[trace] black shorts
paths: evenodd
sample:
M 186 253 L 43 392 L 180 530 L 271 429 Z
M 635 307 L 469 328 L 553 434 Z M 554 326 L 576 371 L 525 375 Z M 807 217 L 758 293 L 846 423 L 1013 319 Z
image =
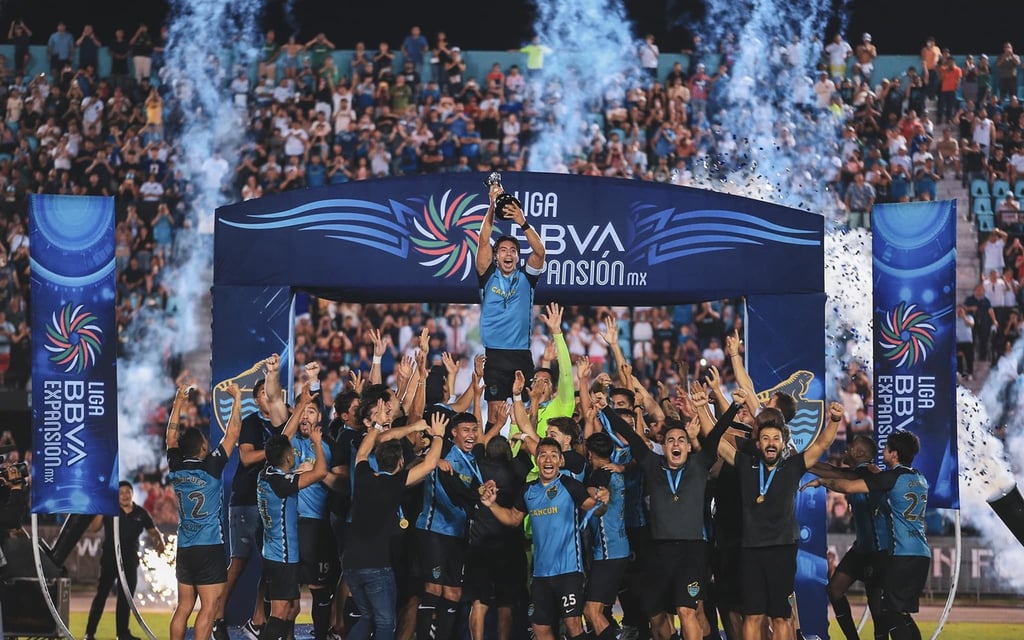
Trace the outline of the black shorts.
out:
M 864 552 L 851 548 L 847 552 L 836 567 L 835 572 L 844 574 L 850 577 L 855 581 L 860 580 L 867 586 L 882 585 L 881 579 L 885 572 L 885 565 L 889 556 L 883 552 Z
M 514 606 L 520 602 L 526 588 L 527 566 L 525 551 L 520 548 L 503 548 L 494 550 L 470 546 L 465 555 L 465 575 L 462 600 L 466 602 L 478 601 L 487 606 L 509 607 Z
M 742 590 L 742 600 L 741 613 L 745 615 L 766 615 L 772 618 L 787 618 L 791 617 L 795 586 L 797 544 L 781 545 L 762 547 L 743 548 L 741 552 L 741 563 L 740 574 Z
M 486 360 L 484 369 L 485 391 L 485 400 L 490 401 L 504 401 L 512 396 L 512 387 L 517 369 L 522 371 L 528 385 L 534 374 L 534 363 L 532 354 L 530 350 L 486 349 Z
M 628 558 L 615 559 L 593 560 L 587 575 L 585 601 L 590 602 L 597 602 L 608 605 L 614 604 L 622 587 L 629 562 Z
M 464 544 L 461 539 L 453 536 L 448 536 L 429 531 L 417 530 L 417 548 L 420 570 L 420 576 L 425 583 L 438 584 L 451 587 L 462 587 L 464 567 Z
M 635 586 L 636 593 L 644 603 L 645 613 L 652 616 L 665 611 L 674 611 L 680 607 L 696 609 L 699 601 L 704 599 L 707 564 L 707 543 L 703 541 L 667 541 L 655 540 L 652 544 L 645 560 L 645 566 Z
M 340 574 L 340 569 L 334 533 L 328 519 L 298 518 L 298 529 L 300 566 L 299 573 L 299 584 L 321 587 L 335 588 Z
M 227 577 L 227 568 L 225 546 L 221 544 L 178 547 L 175 568 L 177 581 L 182 584 L 195 586 L 226 583 Z
M 584 592 L 583 586 L 584 580 L 582 573 L 571 573 L 548 577 L 534 577 L 531 585 L 532 593 L 531 603 L 528 610 L 530 621 L 535 625 L 557 627 L 562 619 L 582 616 Z
M 717 548 L 711 550 L 710 554 L 713 582 L 710 588 L 717 605 L 730 609 L 737 609 L 741 602 L 741 580 L 740 576 L 741 556 L 740 546 Z
M 284 563 L 263 559 L 263 572 L 262 577 L 265 585 L 266 597 L 272 601 L 289 601 L 298 599 L 300 595 L 298 579 L 299 563 Z
M 926 584 L 931 561 L 930 557 L 914 556 L 891 556 L 889 561 L 884 581 L 882 609 L 902 613 L 916 613 L 919 609 L 919 598 Z

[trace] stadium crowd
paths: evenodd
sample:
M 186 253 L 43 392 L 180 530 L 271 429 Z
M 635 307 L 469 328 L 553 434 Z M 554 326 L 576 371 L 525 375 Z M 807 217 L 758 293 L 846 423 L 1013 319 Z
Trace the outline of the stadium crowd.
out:
M 0 59 L 0 226 L 0 385 L 24 387 L 29 380 L 28 277 L 27 194 L 40 193 L 114 196 L 116 205 L 117 309 L 124 353 L 130 353 L 130 326 L 171 317 L 175 310 L 174 267 L 182 230 L 196 224 L 189 181 L 178 162 L 184 113 L 161 79 L 166 30 L 154 36 L 141 27 L 129 38 L 121 28 L 104 44 L 87 24 L 76 38 L 61 22 L 48 40 L 49 74 L 30 74 L 29 26 L 12 22 L 13 66 Z M 236 69 L 223 87 L 249 128 L 234 158 L 213 157 L 206 168 L 233 200 L 245 200 L 296 189 L 408 174 L 524 169 L 537 132 L 536 105 L 546 88 L 536 81 L 545 50 L 535 42 L 524 49 L 526 67 L 493 65 L 483 77 L 467 76 L 464 53 L 440 32 L 431 42 L 414 26 L 397 51 L 384 41 L 373 51 L 360 42 L 342 56 L 322 33 L 305 43 L 266 32 L 257 69 Z M 976 358 L 996 360 L 1020 337 L 1024 218 L 1018 200 L 1024 196 L 1024 109 L 1018 98 L 1019 59 L 1008 42 L 991 69 L 987 55 L 958 59 L 930 39 L 922 49 L 920 67 L 887 79 L 872 72 L 877 52 L 868 33 L 853 47 L 839 33 L 824 49 L 808 102 L 809 118 L 834 118 L 842 130 L 822 183 L 831 190 L 843 225 L 868 228 L 874 203 L 934 199 L 941 180 L 959 180 L 970 189 L 984 278 L 957 312 L 958 371 L 969 378 Z M 743 387 L 734 357 L 745 323 L 742 300 L 717 300 L 694 305 L 638 307 L 575 306 L 566 308 L 557 327 L 530 309 L 530 361 L 555 382 L 560 343 L 573 363 L 587 362 L 594 378 L 619 379 L 645 408 L 635 419 L 651 426 L 669 415 L 697 416 L 689 383 L 709 379 L 709 394 L 721 401 Z M 302 383 L 316 370 L 323 424 L 355 410 L 354 401 L 371 383 L 407 385 L 409 362 L 419 357 L 425 405 L 460 402 L 481 375 L 474 360 L 486 347 L 477 306 L 406 303 L 364 305 L 303 297 L 297 315 L 293 378 Z M 723 150 L 720 119 L 732 59 L 727 40 L 714 53 L 697 48 L 663 77 L 657 75 L 658 48 L 649 36 L 636 52 L 648 78 L 605 100 L 565 165 L 573 173 L 689 185 L 699 164 Z M 871 381 L 861 362 L 852 362 L 837 387 L 839 445 L 833 448 L 835 464 L 857 436 L 871 433 Z M 177 525 L 180 504 L 165 469 L 142 469 L 137 484 L 157 526 Z M 182 432 L 193 426 L 208 436 L 213 412 L 208 391 L 199 389 L 174 403 L 172 421 Z M 829 494 L 833 531 L 854 528 L 843 493 Z M 609 392 L 583 384 L 568 370 L 578 400 L 563 417 L 587 420 L 582 398 Z M 189 374 L 178 362 L 168 361 L 168 388 L 187 386 Z M 97 76 L 99 47 L 106 47 L 112 60 L 110 76 Z M 581 429 L 565 425 L 566 449 L 582 446 Z M 153 414 L 149 431 L 161 434 L 171 405 Z M 446 584 L 432 601 L 440 608 L 449 597 Z M 791 133 L 781 130 L 779 145 L 796 145 Z M 378 407 L 359 404 L 360 415 L 369 418 Z M 269 617 L 285 620 L 283 610 L 274 609 Z M 299 427 L 301 404 L 292 415 Z

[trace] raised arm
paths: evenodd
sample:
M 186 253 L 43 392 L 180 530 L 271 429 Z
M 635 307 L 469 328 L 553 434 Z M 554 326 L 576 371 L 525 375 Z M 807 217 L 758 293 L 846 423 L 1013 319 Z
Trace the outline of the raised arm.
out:
M 488 416 L 488 422 L 491 426 L 483 434 L 482 439 L 482 443 L 485 447 L 495 436 L 499 435 L 509 418 L 511 408 L 505 402 L 495 402 L 488 405 L 493 414 Z
M 520 440 L 523 446 L 532 455 L 539 438 L 529 413 L 526 408 L 522 393 L 525 388 L 525 377 L 521 370 L 516 370 L 512 387 L 513 399 L 512 409 L 514 422 L 521 435 Z
M 431 416 L 430 428 L 431 445 L 423 461 L 410 469 L 406 482 L 408 487 L 424 480 L 437 466 L 443 447 L 444 434 L 448 424 L 448 420 L 443 413 L 436 413 Z
M 578 359 L 576 369 L 579 388 L 580 406 L 580 414 L 585 418 L 584 427 L 584 441 L 599 430 L 596 413 L 591 397 L 590 388 L 590 378 L 592 371 L 592 366 L 587 356 L 583 356 Z
M 225 391 L 232 399 L 232 407 L 231 412 L 225 432 L 220 444 L 224 451 L 226 456 L 230 457 L 238 441 L 241 427 L 241 391 L 237 384 L 231 383 L 225 387 Z
M 185 404 L 188 400 L 188 396 L 190 389 L 188 385 L 182 384 L 177 387 L 176 393 L 168 421 L 166 432 L 165 441 L 167 449 L 177 448 L 178 444 L 180 414 Z
M 478 245 L 476 259 L 476 267 L 478 275 L 483 275 L 491 265 L 493 261 L 493 249 L 490 242 L 493 226 L 496 199 L 503 191 L 499 185 L 491 185 L 489 191 L 490 205 L 480 228 Z
M 557 395 L 555 400 L 570 410 L 573 405 L 574 389 L 573 383 L 572 360 L 561 328 L 563 309 L 558 303 L 551 303 L 545 309 L 546 313 L 541 314 L 541 319 L 546 325 L 555 344 L 559 371 L 557 383 Z
M 300 474 L 298 478 L 298 486 L 300 490 L 323 480 L 327 474 L 327 464 L 322 442 L 322 428 L 318 425 L 314 425 L 310 432 L 310 438 L 315 456 L 315 462 L 313 467 L 310 471 Z
M 545 249 L 544 244 L 537 231 L 526 221 L 525 214 L 521 208 L 514 203 L 504 205 L 506 212 L 510 214 L 513 221 L 520 226 L 524 232 L 529 245 L 531 249 L 531 254 L 527 261 L 527 267 L 531 269 L 535 272 L 539 272 L 543 270 L 545 262 Z
M 626 439 L 629 445 L 632 456 L 635 460 L 640 461 L 651 453 L 649 448 L 643 438 L 620 417 L 610 405 L 602 409 L 602 413 L 615 433 Z
M 276 353 L 271 355 L 264 361 L 265 381 L 264 390 L 266 394 L 270 422 L 275 427 L 285 423 L 288 418 L 288 409 L 283 396 L 280 381 L 280 357 Z
M 382 379 L 381 364 L 383 355 L 386 347 L 385 341 L 379 329 L 371 329 L 369 333 L 373 346 L 373 353 L 369 375 L 370 384 L 382 384 Z
M 829 418 L 825 427 L 810 444 L 803 453 L 804 460 L 806 468 L 811 468 L 829 448 L 833 443 L 838 432 L 839 425 L 843 417 L 844 413 L 843 406 L 837 402 L 832 402 L 829 407 Z
M 310 403 L 314 401 L 313 397 L 308 394 L 308 389 L 304 389 L 297 397 L 295 407 L 287 421 L 282 432 L 290 440 L 297 432 L 299 423 L 301 419 L 304 408 Z
M 716 366 L 710 366 L 706 373 L 706 380 L 708 387 L 708 396 L 715 401 L 715 410 L 720 414 L 728 409 L 729 403 L 723 394 L 720 374 Z
M 725 337 L 725 349 L 727 357 L 731 363 L 735 378 L 738 386 L 746 391 L 746 403 L 751 415 L 757 415 L 759 408 L 758 398 L 751 379 L 745 367 L 744 359 L 740 351 L 742 344 L 738 332 L 735 328 L 733 332 Z

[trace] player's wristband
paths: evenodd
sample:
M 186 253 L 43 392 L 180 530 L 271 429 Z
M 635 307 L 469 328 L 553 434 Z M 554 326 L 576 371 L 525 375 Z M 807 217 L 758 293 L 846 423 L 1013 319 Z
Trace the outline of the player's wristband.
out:
M 514 395 L 513 396 L 513 401 L 516 402 L 523 402 L 523 399 L 522 394 L 516 394 Z
M 319 379 L 318 379 L 311 382 L 309 388 L 309 392 L 312 393 L 320 390 L 321 385 Z
M 433 434 L 432 433 L 431 438 L 439 438 L 443 439 L 443 436 L 437 434 Z
M 531 227 L 529 223 L 525 220 L 524 222 L 521 226 L 522 231 L 524 232 L 528 231 Z
M 376 355 L 372 357 L 372 364 L 375 365 L 380 365 L 382 361 L 382 356 L 376 356 Z

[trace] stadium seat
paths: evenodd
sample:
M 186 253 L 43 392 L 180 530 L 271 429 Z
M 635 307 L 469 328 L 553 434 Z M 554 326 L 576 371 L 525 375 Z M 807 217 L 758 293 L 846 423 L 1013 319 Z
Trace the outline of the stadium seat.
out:
M 990 197 L 991 195 L 988 182 L 983 179 L 974 179 L 971 183 L 970 193 L 972 198 L 984 197 Z
M 1004 199 L 1007 193 L 1011 190 L 1009 182 L 1004 180 L 995 180 L 992 185 L 992 197 L 998 200 Z
M 15 121 L 8 121 L 5 123 L 7 127 L 13 134 L 17 135 L 19 130 L 20 126 L 19 122 Z
M 993 216 L 992 201 L 989 197 L 975 197 L 972 208 L 972 213 L 977 216 L 986 215 Z
M 0 162 L 5 162 L 3 161 L 10 162 L 12 159 L 12 155 L 8 153 L 0 153 Z
M 990 232 L 995 228 L 994 215 L 990 213 L 988 214 L 981 214 L 977 215 L 977 226 L 979 232 Z
M 1017 180 L 1014 186 L 1014 191 L 1015 195 L 1018 200 L 1024 199 L 1024 178 Z

